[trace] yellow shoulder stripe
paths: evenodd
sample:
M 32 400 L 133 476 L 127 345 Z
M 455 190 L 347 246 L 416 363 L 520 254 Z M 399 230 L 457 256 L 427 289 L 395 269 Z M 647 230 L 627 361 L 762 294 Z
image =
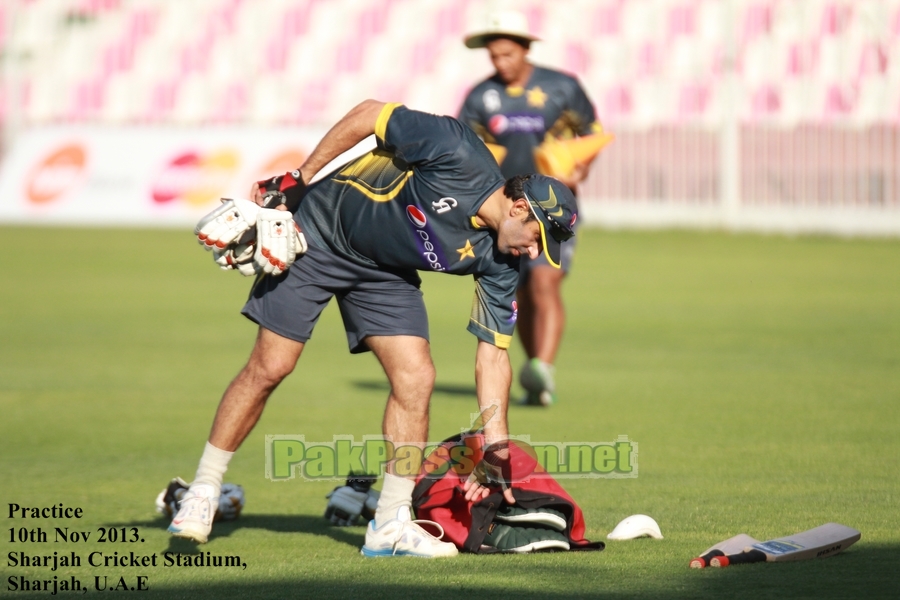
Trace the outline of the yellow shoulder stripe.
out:
M 393 111 L 398 107 L 403 105 L 400 103 L 387 103 L 382 109 L 376 121 L 375 130 L 375 134 L 378 139 L 384 141 L 386 133 L 387 124 Z

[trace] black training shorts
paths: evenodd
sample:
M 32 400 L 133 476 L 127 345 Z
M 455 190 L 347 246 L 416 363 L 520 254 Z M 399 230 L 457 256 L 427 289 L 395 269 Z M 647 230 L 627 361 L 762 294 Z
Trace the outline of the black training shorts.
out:
M 241 313 L 258 324 L 284 337 L 305 343 L 310 337 L 321 312 L 333 296 L 337 297 L 351 353 L 361 353 L 369 350 L 363 340 L 368 336 L 385 336 L 408 335 L 429 339 L 427 314 L 420 289 L 421 280 L 415 271 L 393 271 L 362 266 L 336 255 L 329 250 L 310 245 L 308 251 L 297 259 L 287 272 L 276 277 L 264 276 L 257 280 Z

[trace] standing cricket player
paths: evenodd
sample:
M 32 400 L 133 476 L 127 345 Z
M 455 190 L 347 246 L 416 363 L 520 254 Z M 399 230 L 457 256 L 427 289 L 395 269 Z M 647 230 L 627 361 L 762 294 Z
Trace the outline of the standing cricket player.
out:
M 264 191 L 282 191 L 309 248 L 292 263 L 262 251 L 267 260 L 283 263 L 283 273 L 258 277 L 242 313 L 260 326 L 248 363 L 233 380 L 221 400 L 196 476 L 168 530 L 175 535 L 205 543 L 210 533 L 223 476 L 232 455 L 256 424 L 271 393 L 295 366 L 324 306 L 336 296 L 352 354 L 372 350 L 384 369 L 391 387 L 383 419 L 383 435 L 395 445 L 424 446 L 428 432 L 429 403 L 435 379 L 428 338 L 428 324 L 417 269 L 474 276 L 475 294 L 468 330 L 476 336 L 475 377 L 478 403 L 482 410 L 496 404 L 496 416 L 485 424 L 486 470 L 501 470 L 508 455 L 506 414 L 512 373 L 507 353 L 516 320 L 515 299 L 520 257 L 536 258 L 542 250 L 559 262 L 562 242 L 572 237 L 576 213 L 574 198 L 567 187 L 545 176 L 517 177 L 506 182 L 486 147 L 471 129 L 451 117 L 440 117 L 369 99 L 353 109 L 328 132 L 300 169 L 252 186 L 253 209 L 264 204 Z M 457 554 L 455 546 L 430 535 L 411 519 L 412 478 L 400 476 L 389 463 L 374 518 L 369 524 L 362 552 L 365 556 L 451 556 Z M 307 187 L 306 183 L 330 161 L 374 133 L 378 147 Z M 487 497 L 487 481 L 471 479 L 464 484 L 467 500 Z M 214 246 L 214 228 L 203 226 L 199 237 Z M 260 228 L 259 248 L 266 248 L 266 232 Z M 505 491 L 508 502 L 514 502 L 510 489 Z
M 468 48 L 487 48 L 496 73 L 473 88 L 464 101 L 459 118 L 475 130 L 484 141 L 504 147 L 507 151 L 501 163 L 501 172 L 506 177 L 535 172 L 534 151 L 548 135 L 558 138 L 569 138 L 602 131 L 591 102 L 575 78 L 561 72 L 533 65 L 528 60 L 530 44 L 539 39 L 529 32 L 525 15 L 514 11 L 501 11 L 489 15 L 487 27 L 482 31 L 466 36 L 465 43 Z M 564 329 L 565 315 L 561 292 L 562 282 L 571 265 L 575 245 L 573 239 L 564 244 L 560 262 L 545 253 L 537 259 L 530 257 L 522 259 L 518 298 L 518 332 L 529 360 L 520 371 L 520 383 L 528 393 L 521 403 L 548 406 L 556 401 L 554 362 Z M 589 162 L 577 163 L 573 173 L 562 182 L 573 191 L 588 174 Z

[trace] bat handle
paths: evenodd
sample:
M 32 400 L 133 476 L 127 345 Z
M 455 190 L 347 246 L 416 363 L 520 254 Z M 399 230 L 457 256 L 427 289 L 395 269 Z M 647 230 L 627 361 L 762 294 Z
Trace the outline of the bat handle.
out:
M 721 550 L 716 549 L 709 552 L 699 557 L 692 559 L 690 563 L 690 568 L 703 568 L 709 565 L 712 558 L 725 556 Z
M 759 550 L 754 549 L 740 553 L 726 556 L 716 557 L 710 561 L 710 566 L 714 567 L 723 568 L 730 565 L 756 563 L 766 561 L 766 554 Z

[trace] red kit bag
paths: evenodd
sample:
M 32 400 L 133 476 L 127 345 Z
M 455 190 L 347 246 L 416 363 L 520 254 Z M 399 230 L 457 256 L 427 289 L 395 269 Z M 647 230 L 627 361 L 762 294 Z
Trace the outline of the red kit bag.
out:
M 502 517 L 495 520 L 499 510 L 502 514 L 510 509 L 500 490 L 477 502 L 466 501 L 463 485 L 483 456 L 484 440 L 482 435 L 467 433 L 449 438 L 427 456 L 413 492 L 413 505 L 417 518 L 437 522 L 444 530 L 444 540 L 452 542 L 461 550 L 473 553 L 499 552 L 497 548 L 484 543 Z M 604 542 L 591 542 L 584 538 L 585 524 L 582 511 L 577 504 L 552 476 L 541 469 L 535 458 L 514 441 L 510 439 L 510 486 L 519 512 L 561 514 L 565 521 L 564 529 L 560 519 L 558 529 L 568 544 L 569 550 L 604 550 Z

